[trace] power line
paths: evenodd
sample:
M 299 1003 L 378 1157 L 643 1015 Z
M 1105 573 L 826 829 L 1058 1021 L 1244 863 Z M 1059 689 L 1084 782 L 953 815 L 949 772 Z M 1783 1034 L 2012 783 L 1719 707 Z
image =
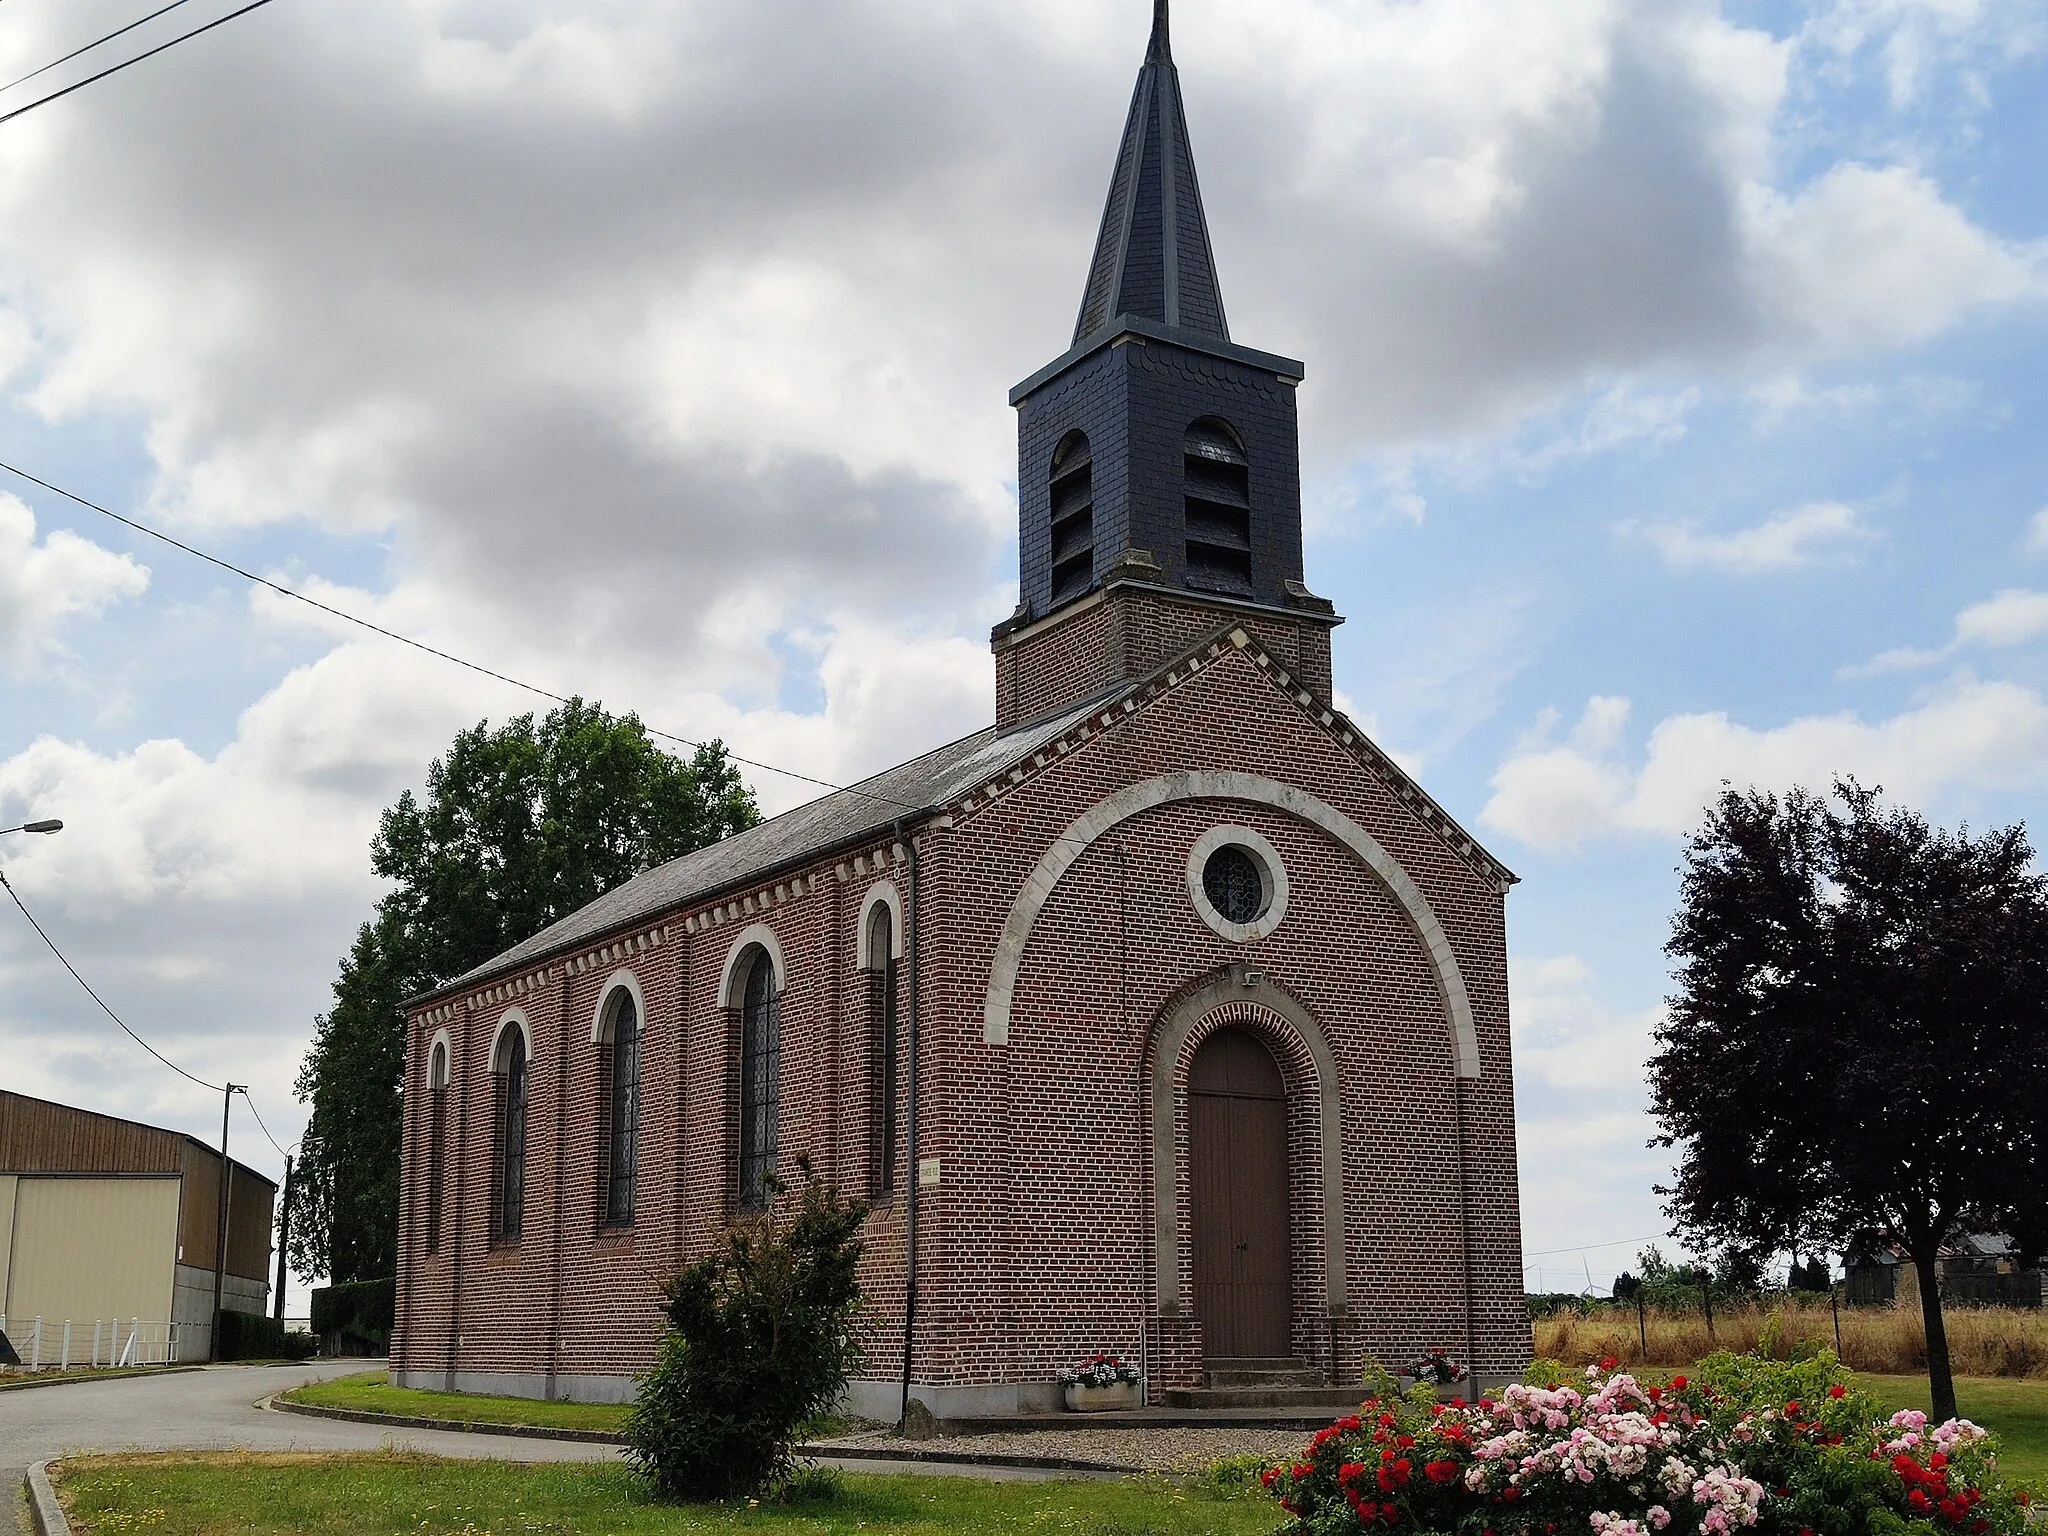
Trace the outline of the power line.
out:
M 270 3 L 272 0 L 251 0 L 248 4 L 223 16 L 52 93 L 0 115 L 0 125 L 86 87 Z
M 104 516 L 128 528 L 275 593 L 367 631 L 481 675 L 562 705 L 572 701 L 565 696 L 454 654 L 335 607 L 185 543 L 150 526 L 113 511 L 2 460 L 0 469 Z M 734 762 L 837 792 L 843 792 L 904 810 L 921 812 L 925 807 L 729 752 L 725 755 Z M 647 726 L 648 734 L 693 750 L 703 750 L 709 744 Z
M 106 1015 L 111 1019 L 133 1040 L 158 1061 L 179 1075 L 200 1086 L 215 1092 L 223 1091 L 222 1086 L 208 1082 L 184 1069 L 157 1050 L 132 1029 L 99 995 L 72 964 L 26 906 L 4 872 L 0 870 L 0 887 L 4 887 L 16 906 L 51 952 Z
M 292 1154 L 280 1145 L 275 1137 L 269 1130 L 246 1087 L 240 1090 L 243 1099 L 263 1134 L 281 1158 L 290 1158 Z
M 131 1039 L 159 1062 L 180 1076 L 212 1092 L 226 1091 L 223 1085 L 214 1084 L 190 1072 L 165 1056 L 135 1031 L 106 1003 L 72 963 L 25 905 L 16 889 L 0 870 L 0 888 L 4 888 L 37 935 L 97 1006 Z M 232 1085 L 232 1090 L 240 1094 L 265 1137 L 282 1158 L 289 1155 L 267 1127 L 246 1086 Z
M 1547 1250 L 1525 1251 L 1525 1259 L 1529 1258 L 1595 1251 L 1608 1248 L 1631 1246 L 1641 1243 L 1647 1244 L 1670 1240 L 1666 1237 L 1638 1238 Z
M 65 55 L 0 86 L 0 92 L 4 92 L 133 30 L 185 4 L 189 0 L 173 0 L 168 4 L 133 22 L 82 46 Z

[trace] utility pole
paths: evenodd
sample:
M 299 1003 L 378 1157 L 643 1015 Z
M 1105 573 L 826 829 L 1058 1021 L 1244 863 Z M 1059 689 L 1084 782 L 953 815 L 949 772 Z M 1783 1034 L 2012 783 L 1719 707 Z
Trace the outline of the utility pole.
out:
M 245 1086 L 229 1083 L 224 1086 L 223 1115 L 217 1192 L 219 1203 L 213 1315 L 209 1352 L 210 1359 L 217 1362 L 221 1359 L 221 1325 L 224 1308 L 224 1286 L 227 1248 L 230 1232 L 230 1203 L 232 1192 L 232 1165 L 229 1160 L 229 1116 L 233 1094 Z
M 291 1214 L 293 1159 L 288 1153 L 284 1159 L 284 1174 L 278 1232 L 277 1274 L 274 1301 L 274 1319 L 282 1324 L 285 1314 L 285 1293 L 287 1278 L 286 1258 Z

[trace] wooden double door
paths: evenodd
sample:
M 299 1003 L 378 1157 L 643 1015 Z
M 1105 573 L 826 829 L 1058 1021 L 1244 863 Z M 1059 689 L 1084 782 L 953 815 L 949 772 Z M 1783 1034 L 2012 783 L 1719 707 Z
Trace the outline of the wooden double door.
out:
M 1289 1198 L 1286 1093 L 1281 1071 L 1269 1050 L 1253 1034 L 1226 1027 L 1199 1046 L 1188 1075 L 1194 1301 L 1209 1358 L 1277 1358 L 1291 1355 L 1292 1269 L 1289 1236 Z

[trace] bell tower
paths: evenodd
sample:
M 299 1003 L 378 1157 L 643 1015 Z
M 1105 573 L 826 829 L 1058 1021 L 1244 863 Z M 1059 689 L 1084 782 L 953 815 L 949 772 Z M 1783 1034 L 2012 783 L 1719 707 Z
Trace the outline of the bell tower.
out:
M 992 636 L 998 663 L 997 724 L 1004 728 L 1057 710 L 1140 674 L 1234 616 L 1288 662 L 1291 673 L 1327 702 L 1333 608 L 1303 585 L 1296 389 L 1305 372 L 1299 362 L 1238 345 L 1230 338 L 1170 43 L 1168 0 L 1155 0 L 1153 29 L 1121 140 L 1071 347 L 1010 392 L 1019 418 L 1020 605 Z

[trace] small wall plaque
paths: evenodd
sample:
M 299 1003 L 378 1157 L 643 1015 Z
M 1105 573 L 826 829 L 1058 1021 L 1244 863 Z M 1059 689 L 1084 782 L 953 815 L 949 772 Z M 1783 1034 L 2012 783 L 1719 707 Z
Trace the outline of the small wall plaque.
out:
M 919 1160 L 918 1171 L 918 1182 L 921 1187 L 934 1187 L 942 1185 L 941 1175 L 942 1167 L 940 1158 L 925 1158 Z

